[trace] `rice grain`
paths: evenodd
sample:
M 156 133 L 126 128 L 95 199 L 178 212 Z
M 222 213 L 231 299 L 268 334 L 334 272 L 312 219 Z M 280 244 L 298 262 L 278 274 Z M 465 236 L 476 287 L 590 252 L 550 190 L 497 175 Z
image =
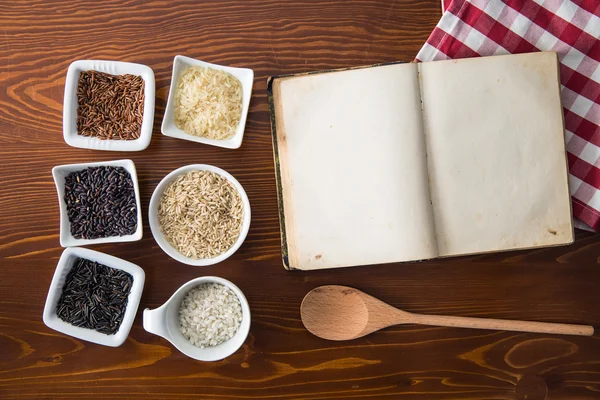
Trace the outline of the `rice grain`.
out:
M 187 293 L 180 306 L 179 315 L 180 329 L 185 338 L 189 340 L 193 345 L 202 348 L 218 345 L 232 338 L 239 328 L 242 318 L 242 311 L 239 299 L 231 289 L 223 285 L 215 283 L 206 283 L 193 288 Z
M 188 258 L 197 259 L 213 258 L 229 250 L 235 243 L 240 235 L 244 213 L 242 200 L 236 188 L 224 177 L 216 173 L 208 171 L 193 171 L 177 177 L 164 191 L 158 206 L 158 219 L 161 230 L 165 238 L 175 249 Z
M 140 137 L 143 120 L 144 98 L 144 82 L 143 77 L 129 74 L 121 75 L 113 75 L 92 70 L 81 72 L 78 83 L 77 96 L 78 101 L 77 114 L 77 133 L 82 136 L 89 137 L 95 137 L 102 140 L 135 140 Z
M 228 139 L 234 136 L 241 118 L 242 106 L 242 86 L 240 80 L 225 71 L 194 66 L 185 69 L 178 80 L 175 94 L 174 123 L 178 128 L 191 135 L 220 140 Z

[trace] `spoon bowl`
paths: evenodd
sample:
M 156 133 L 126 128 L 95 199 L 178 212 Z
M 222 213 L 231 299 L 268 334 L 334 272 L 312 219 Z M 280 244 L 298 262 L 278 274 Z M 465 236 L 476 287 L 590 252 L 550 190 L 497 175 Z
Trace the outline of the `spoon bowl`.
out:
M 345 286 L 328 285 L 315 288 L 304 297 L 301 306 L 301 318 L 306 328 L 313 334 L 324 339 L 341 341 L 358 338 L 390 326 L 409 323 L 435 326 L 456 327 L 554 334 L 589 336 L 593 335 L 595 329 L 591 326 L 536 322 L 478 318 L 415 314 L 400 310 L 385 303 L 357 289 Z
M 301 317 L 306 329 L 315 335 L 330 340 L 349 340 L 360 336 L 367 326 L 369 317 L 368 310 L 360 291 L 352 288 L 340 286 L 323 286 L 314 289 L 305 296 L 301 305 Z

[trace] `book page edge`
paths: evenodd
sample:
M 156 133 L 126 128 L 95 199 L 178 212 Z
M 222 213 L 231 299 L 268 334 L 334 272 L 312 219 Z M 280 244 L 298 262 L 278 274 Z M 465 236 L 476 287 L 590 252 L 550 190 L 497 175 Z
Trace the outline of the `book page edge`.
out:
M 564 242 L 548 244 L 544 244 L 531 246 L 520 247 L 516 247 L 500 249 L 494 249 L 476 252 L 454 253 L 453 254 L 441 255 L 437 258 L 444 259 L 456 257 L 464 257 L 486 255 L 501 253 L 513 252 L 534 250 L 539 249 L 561 247 L 568 246 L 574 243 L 574 236 L 568 240 Z
M 280 92 L 279 81 L 280 77 L 269 77 L 267 81 L 267 94 L 270 111 L 270 123 L 271 127 L 273 151 L 277 193 L 280 228 L 282 261 L 285 269 L 291 270 L 298 269 L 296 265 L 294 256 L 290 260 L 290 237 L 288 234 L 289 225 L 292 224 L 291 217 L 286 221 L 286 214 L 289 214 L 289 199 L 287 207 L 284 207 L 284 199 L 286 196 L 282 181 L 281 157 L 285 158 L 287 153 L 287 147 L 285 142 L 279 138 L 281 134 L 285 139 L 285 131 L 281 122 L 278 130 L 277 115 L 282 115 L 281 102 L 275 103 L 275 97 L 278 97 Z
M 560 60 L 556 51 L 550 51 L 547 53 L 553 53 L 556 63 L 556 80 L 557 90 L 559 94 L 559 110 L 562 126 L 563 142 L 563 154 L 565 166 L 566 181 L 566 192 L 568 196 L 569 214 L 571 217 L 571 230 L 570 241 L 565 243 L 564 245 L 569 245 L 574 243 L 575 239 L 575 235 L 573 219 L 573 212 L 572 197 L 570 193 L 569 180 L 570 173 L 569 172 L 569 167 L 567 146 L 566 139 L 566 131 L 564 114 L 563 109 L 564 111 L 561 88 L 560 65 Z M 558 246 L 562 244 L 557 244 Z

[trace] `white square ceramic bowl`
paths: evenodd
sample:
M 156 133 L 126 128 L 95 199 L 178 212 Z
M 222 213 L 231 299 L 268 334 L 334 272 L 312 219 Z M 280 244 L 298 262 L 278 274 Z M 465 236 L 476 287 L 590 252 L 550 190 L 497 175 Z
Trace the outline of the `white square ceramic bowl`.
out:
M 74 62 L 69 66 L 66 78 L 63 111 L 63 134 L 65 142 L 73 147 L 100 150 L 123 151 L 140 151 L 147 148 L 151 140 L 154 116 L 155 92 L 155 80 L 153 70 L 146 65 L 124 62 L 96 60 L 79 60 Z M 141 76 L 144 81 L 144 104 L 143 119 L 139 138 L 135 140 L 103 140 L 93 137 L 85 137 L 77 134 L 77 110 L 78 104 L 77 91 L 80 73 L 89 70 L 94 70 L 114 75 L 131 74 Z
M 142 216 L 139 188 L 136 170 L 134 163 L 130 160 L 117 160 L 113 161 L 76 164 L 72 164 L 57 166 L 52 169 L 52 173 L 56 187 L 59 200 L 60 214 L 60 228 L 59 233 L 60 243 L 62 247 L 84 246 L 86 245 L 119 242 L 128 242 L 141 240 L 143 235 Z M 68 174 L 75 171 L 83 170 L 89 167 L 97 167 L 104 166 L 123 167 L 131 176 L 134 187 L 137 210 L 137 229 L 132 235 L 116 236 L 94 239 L 77 239 L 70 233 L 70 223 L 68 216 L 66 202 L 64 201 L 65 189 L 65 179 Z
M 253 70 L 245 68 L 237 68 L 208 63 L 188 57 L 177 55 L 174 60 L 173 65 L 173 69 L 167 105 L 161 128 L 162 134 L 167 136 L 232 149 L 236 149 L 240 147 L 242 143 L 252 90 L 254 75 Z M 227 72 L 239 79 L 242 85 L 242 111 L 240 120 L 235 134 L 232 138 L 225 140 L 217 140 L 191 135 L 178 128 L 174 122 L 174 105 L 175 101 L 174 96 L 178 80 L 183 70 L 192 66 L 207 67 Z
M 51 283 L 43 313 L 43 320 L 46 326 L 59 332 L 87 341 L 111 347 L 119 347 L 126 339 L 132 326 L 139 304 L 145 281 L 145 273 L 143 269 L 133 263 L 99 252 L 83 248 L 66 248 L 60 258 Z M 97 262 L 106 266 L 124 271 L 132 275 L 133 281 L 123 319 L 118 331 L 112 335 L 101 333 L 92 329 L 77 327 L 62 320 L 56 315 L 56 307 L 62 291 L 67 275 L 78 258 L 82 258 Z
M 151 197 L 148 214 L 150 228 L 155 240 L 164 252 L 174 259 L 182 263 L 194 266 L 207 266 L 216 264 L 228 258 L 237 251 L 244 241 L 248 233 L 251 221 L 251 210 L 249 201 L 246 193 L 242 186 L 233 176 L 223 169 L 211 165 L 201 164 L 192 164 L 176 169 L 163 178 L 155 189 Z M 158 218 L 158 205 L 167 186 L 179 176 L 190 172 L 200 170 L 206 170 L 220 175 L 226 178 L 237 190 L 244 206 L 244 213 L 240 235 L 232 247 L 225 252 L 213 258 L 203 259 L 193 259 L 185 256 L 172 246 L 163 235 Z

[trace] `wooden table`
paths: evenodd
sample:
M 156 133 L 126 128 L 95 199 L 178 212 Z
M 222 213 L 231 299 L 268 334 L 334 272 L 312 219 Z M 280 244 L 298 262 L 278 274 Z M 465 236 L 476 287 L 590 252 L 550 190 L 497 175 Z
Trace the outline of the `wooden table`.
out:
M 413 59 L 440 17 L 439 0 L 285 1 L 232 1 L 176 2 L 167 1 L 55 2 L 2 2 L 0 52 L 0 178 L 0 271 L 0 399 L 85 399 L 116 398 L 163 399 L 196 398 L 241 399 L 325 399 L 374 397 L 381 399 L 522 399 L 543 398 L 545 385 L 550 399 L 600 399 L 600 342 L 597 337 L 586 338 L 410 326 L 392 328 L 352 342 L 326 342 L 304 331 L 298 309 L 305 292 L 321 284 L 343 284 L 357 287 L 388 302 L 414 312 L 600 325 L 600 266 L 600 236 L 580 232 L 573 246 L 407 264 L 387 265 L 307 273 L 285 272 L 281 263 L 277 205 L 265 83 L 269 75 Z M 132 158 L 138 169 L 144 215 L 144 239 L 140 242 L 93 246 L 97 250 L 137 263 L 146 270 L 146 285 L 139 309 L 159 307 L 182 283 L 201 275 L 219 275 L 236 283 L 246 293 L 253 314 L 251 332 L 243 348 L 223 362 L 203 363 L 185 357 L 164 340 L 143 330 L 139 311 L 127 343 L 118 348 L 108 348 L 80 341 L 46 328 L 41 318 L 48 287 L 60 254 L 57 198 L 50 171 L 55 164 Z M 232 172 L 245 188 L 252 204 L 252 225 L 246 242 L 232 258 L 216 266 L 198 269 L 175 262 L 159 249 L 148 229 L 146 212 L 153 188 L 169 171 L 192 162 L 213 164 Z M 147 64 L 155 71 L 157 92 L 154 134 L 150 147 L 141 153 L 119 153 L 69 148 L 62 139 L 62 96 L 67 66 L 76 59 L 113 59 Z M 177 53 L 220 64 L 253 68 L 256 76 L 243 146 L 235 151 L 172 139 L 159 134 L 169 86 L 173 58 Z

